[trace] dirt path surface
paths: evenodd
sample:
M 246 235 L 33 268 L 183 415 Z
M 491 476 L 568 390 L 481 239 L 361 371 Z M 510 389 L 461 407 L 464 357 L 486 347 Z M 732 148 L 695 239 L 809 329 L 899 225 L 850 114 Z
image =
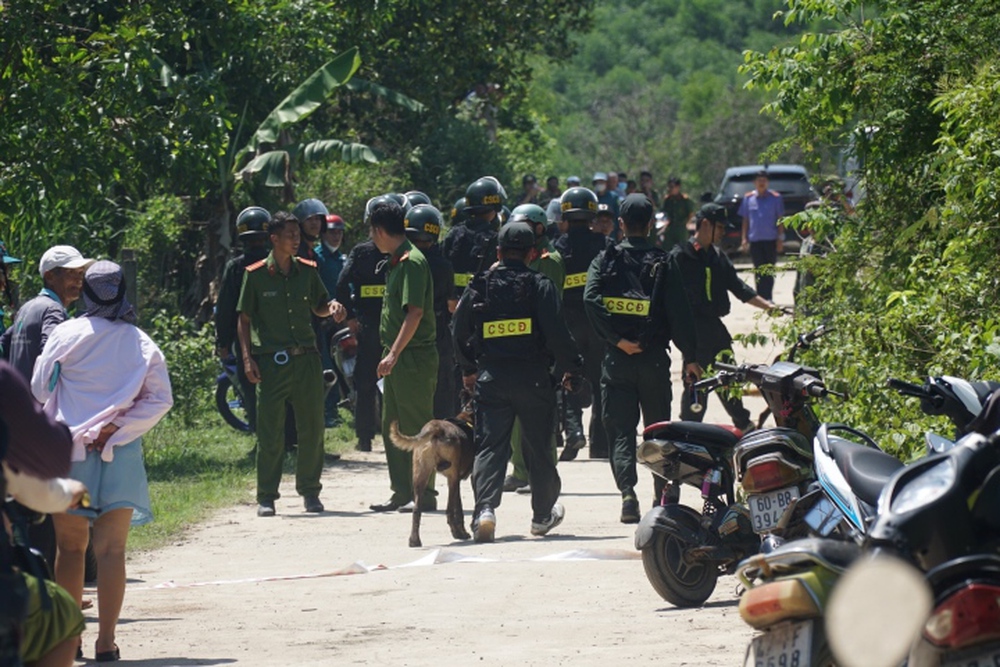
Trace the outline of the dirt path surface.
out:
M 737 614 L 734 577 L 723 577 L 710 601 L 701 609 L 678 609 L 661 599 L 648 583 L 633 543 L 634 527 L 618 523 L 620 503 L 607 462 L 587 459 L 586 449 L 577 461 L 560 463 L 567 520 L 546 539 L 529 536 L 530 508 L 527 495 L 506 494 L 498 511 L 497 542 L 485 545 L 452 540 L 441 511 L 424 515 L 422 549 L 407 548 L 410 515 L 371 513 L 367 505 L 388 498 L 388 480 L 381 451 L 370 454 L 352 453 L 325 470 L 323 500 L 329 510 L 320 516 L 303 514 L 300 500 L 286 479 L 274 519 L 258 519 L 250 502 L 222 511 L 172 546 L 129 560 L 129 584 L 117 639 L 125 662 L 144 665 L 618 665 L 622 664 L 739 665 L 750 633 Z M 756 310 L 736 303 L 728 324 L 733 332 L 754 330 Z M 740 360 L 765 362 L 775 355 L 773 347 L 736 352 Z M 792 275 L 781 275 L 776 294 L 779 303 L 791 303 Z M 89 611 L 84 653 L 92 657 L 96 612 Z M 653 492 L 649 474 L 640 470 L 640 498 L 647 507 Z M 706 421 L 725 421 L 726 415 L 713 398 Z M 468 519 L 472 489 L 465 483 L 462 493 Z M 755 414 L 763 407 L 759 397 L 745 399 Z M 680 362 L 674 357 L 675 414 Z M 697 507 L 697 492 L 685 490 L 684 501 Z M 439 479 L 442 508 L 446 490 Z

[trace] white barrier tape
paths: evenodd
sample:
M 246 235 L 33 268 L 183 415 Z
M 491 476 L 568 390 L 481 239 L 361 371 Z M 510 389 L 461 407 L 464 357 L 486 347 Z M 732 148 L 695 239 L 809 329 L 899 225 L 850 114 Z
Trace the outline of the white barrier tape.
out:
M 637 560 L 641 558 L 640 552 L 615 549 L 577 549 L 529 559 L 496 559 L 470 555 L 439 549 L 435 549 L 415 561 L 391 567 L 382 565 L 369 566 L 359 561 L 340 569 L 328 572 L 209 581 L 178 584 L 172 581 L 151 586 L 129 587 L 129 591 L 145 591 L 220 586 L 267 582 L 325 578 L 368 573 L 374 571 L 459 563 L 569 562 Z

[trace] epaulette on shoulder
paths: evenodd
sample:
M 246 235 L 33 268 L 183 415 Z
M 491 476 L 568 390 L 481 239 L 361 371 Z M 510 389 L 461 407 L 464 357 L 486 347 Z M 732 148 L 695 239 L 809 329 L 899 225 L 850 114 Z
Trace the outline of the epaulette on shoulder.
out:
M 748 191 L 744 194 L 744 198 L 748 197 L 753 194 L 757 192 L 755 191 L 757 190 L 753 189 L 749 191 Z
M 542 251 L 540 257 L 542 259 L 547 259 L 552 254 L 546 249 Z
M 261 260 L 247 266 L 245 271 L 251 272 L 256 270 L 266 265 L 266 260 Z
M 685 199 L 689 199 L 689 198 L 688 194 L 684 193 L 682 193 L 682 198 Z
M 778 196 L 779 197 L 781 196 L 779 192 L 778 191 L 769 189 L 768 191 L 774 196 Z
M 400 256 L 399 260 L 400 262 L 408 259 L 410 255 L 410 251 L 406 251 Z
M 304 258 L 297 258 L 298 262 L 302 264 L 316 268 L 318 266 L 316 261 Z

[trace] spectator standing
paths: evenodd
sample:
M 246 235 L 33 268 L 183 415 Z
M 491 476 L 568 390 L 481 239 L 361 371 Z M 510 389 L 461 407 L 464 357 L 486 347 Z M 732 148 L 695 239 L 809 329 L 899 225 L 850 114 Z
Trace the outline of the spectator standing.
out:
M 660 198 L 658 193 L 655 189 L 653 183 L 653 177 L 650 171 L 643 171 L 640 173 L 639 190 L 642 194 L 646 195 L 653 204 L 655 206 L 660 203 Z
M 621 216 L 626 239 L 595 258 L 589 267 L 584 297 L 587 314 L 598 337 L 604 345 L 600 387 L 603 422 L 611 448 L 611 466 L 622 500 L 620 519 L 622 523 L 639 523 L 641 510 L 634 490 L 637 482 L 635 434 L 641 408 L 645 426 L 669 419 L 671 396 L 670 383 L 663 380 L 671 375 L 668 348 L 671 338 L 686 355 L 693 356 L 696 340 L 691 314 L 676 265 L 647 239 L 654 212 L 654 203 L 643 193 L 632 193 L 623 203 Z M 690 364 L 685 368 L 688 373 L 700 374 L 700 369 Z
M 324 286 L 330 295 L 335 295 L 338 281 L 346 261 L 344 254 L 340 250 L 344 237 L 346 226 L 342 218 L 335 214 L 326 214 L 318 242 L 314 248 L 317 259 L 317 267 Z M 318 344 L 321 354 L 323 369 L 334 370 L 329 334 L 334 330 L 331 323 L 319 328 Z M 325 427 L 330 428 L 340 423 L 338 408 L 339 391 L 327 391 L 325 399 L 324 413 Z M 337 380 L 344 381 L 344 377 Z
M 403 209 L 393 201 L 381 200 L 372 204 L 370 221 L 372 240 L 381 252 L 389 255 L 385 296 L 383 300 L 380 325 L 380 335 L 384 351 L 377 372 L 383 379 L 383 401 L 382 430 L 392 494 L 385 503 L 371 505 L 370 509 L 377 512 L 412 509 L 413 495 L 411 454 L 396 447 L 389 436 L 391 423 L 398 422 L 399 431 L 406 435 L 416 435 L 433 416 L 439 361 L 436 343 L 436 324 L 434 316 L 433 280 L 428 262 L 422 252 L 411 244 L 405 235 L 405 221 Z M 422 511 L 432 511 L 437 508 L 433 474 L 420 501 Z
M 668 180 L 668 193 L 663 199 L 661 211 L 667 216 L 667 225 L 663 235 L 664 239 L 661 247 L 667 252 L 676 246 L 685 244 L 689 237 L 688 224 L 695 212 L 695 204 L 682 189 L 682 183 L 680 178 L 672 175 Z
M 515 205 L 534 204 L 538 201 L 539 190 L 536 178 L 533 174 L 527 174 L 522 179 L 522 191 L 517 200 Z
M 546 188 L 539 194 L 537 203 L 544 211 L 553 200 L 558 200 L 561 196 L 562 191 L 559 186 L 558 176 L 550 175 L 546 181 Z
M 0 240 L 0 294 L 5 298 L 7 307 L 13 307 L 13 297 L 8 274 L 9 267 L 14 264 L 22 262 L 20 259 L 8 255 L 6 246 L 2 240 Z M 0 302 L 0 334 L 4 333 L 6 325 L 4 304 Z
M 84 316 L 61 323 L 53 330 L 35 366 L 31 384 L 35 398 L 45 403 L 45 410 L 68 426 L 73 439 L 71 478 L 82 482 L 90 492 L 91 507 L 54 515 L 58 548 L 55 580 L 81 604 L 84 573 L 84 560 L 91 522 L 98 569 L 98 632 L 94 658 L 100 662 L 120 659 L 115 632 L 125 592 L 125 546 L 130 525 L 139 525 L 152 521 L 141 439 L 169 410 L 173 402 L 165 358 L 156 344 L 136 326 L 136 313 L 125 297 L 126 286 L 121 267 L 110 261 L 99 261 L 88 267 L 83 284 Z
M 626 195 L 631 193 L 628 190 L 628 184 L 635 182 L 629 180 L 626 172 L 617 172 L 618 182 L 618 190 L 620 199 L 624 200 Z
M 785 230 L 781 220 L 784 215 L 784 205 L 782 196 L 777 192 L 768 188 L 769 182 L 766 170 L 760 170 L 755 177 L 755 189 L 744 196 L 739 209 L 739 214 L 742 219 L 742 241 L 741 250 L 745 252 L 749 251 L 755 270 L 756 290 L 761 297 L 768 301 L 773 300 L 774 270 L 778 255 L 782 253 Z
M 267 223 L 272 249 L 265 259 L 247 267 L 238 306 L 239 316 L 238 333 L 248 380 L 259 385 L 258 396 L 257 453 L 256 457 L 258 517 L 274 516 L 284 457 L 285 404 L 290 403 L 294 411 L 298 442 L 296 469 L 296 490 L 304 499 L 305 511 L 313 513 L 324 512 L 320 497 L 323 462 L 323 391 L 322 366 L 311 321 L 312 316 L 323 318 L 333 316 L 336 321 L 342 321 L 346 313 L 342 305 L 330 300 L 314 263 L 294 255 L 301 242 L 298 220 L 291 214 L 279 212 Z

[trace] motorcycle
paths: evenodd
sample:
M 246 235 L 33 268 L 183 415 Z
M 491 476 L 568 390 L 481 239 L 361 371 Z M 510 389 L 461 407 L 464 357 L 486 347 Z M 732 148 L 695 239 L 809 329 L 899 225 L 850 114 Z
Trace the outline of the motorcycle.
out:
M 810 400 L 831 394 L 816 371 L 787 361 L 769 365 L 716 365 L 717 375 L 694 384 L 694 390 L 709 392 L 724 386 L 750 381 L 760 387 L 780 427 L 750 434 L 746 457 L 738 461 L 733 457 L 743 433 L 732 427 L 694 422 L 663 422 L 646 427 L 636 458 L 659 477 L 674 485 L 688 484 L 699 488 L 704 502 L 701 513 L 681 504 L 668 493 L 640 522 L 635 535 L 636 548 L 641 550 L 645 572 L 655 590 L 666 600 L 678 606 L 700 606 L 714 590 L 719 574 L 733 572 L 738 561 L 757 552 L 761 544 L 753 523 L 771 530 L 785 513 L 765 509 L 753 515 L 745 504 L 736 502 L 736 476 L 740 466 L 752 460 L 759 466 L 750 476 L 764 489 L 775 481 L 765 471 L 784 461 L 771 455 L 782 442 L 801 456 L 808 452 L 806 435 L 813 432 L 819 422 L 809 406 Z M 760 508 L 770 499 L 776 504 L 788 504 L 790 493 L 780 493 L 760 499 Z M 809 473 L 808 464 L 796 466 L 795 482 L 804 480 Z M 791 482 L 781 469 L 776 480 L 780 486 Z

